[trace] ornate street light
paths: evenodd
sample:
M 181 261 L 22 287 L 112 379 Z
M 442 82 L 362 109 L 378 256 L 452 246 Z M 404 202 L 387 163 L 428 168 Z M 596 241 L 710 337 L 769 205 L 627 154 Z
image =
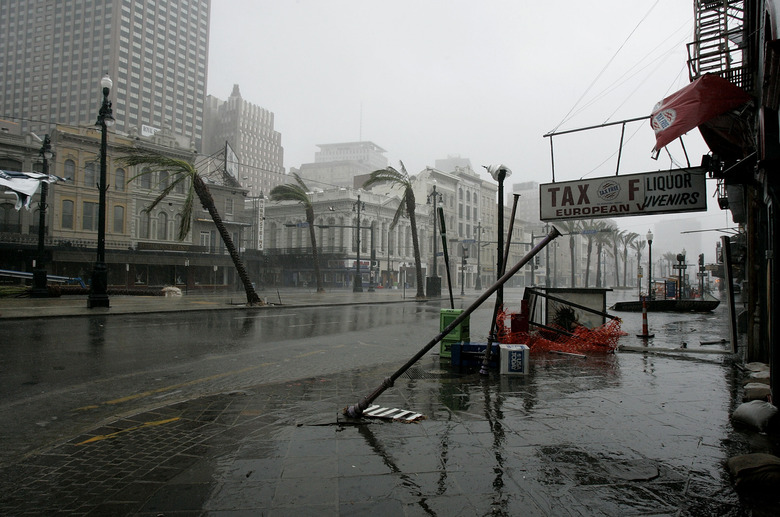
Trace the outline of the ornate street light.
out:
M 109 307 L 109 298 L 107 292 L 107 267 L 105 261 L 105 231 L 106 209 L 107 175 L 107 163 L 106 165 L 108 127 L 113 126 L 112 105 L 108 98 L 113 83 L 107 73 L 101 80 L 103 98 L 96 125 L 101 128 L 100 167 L 98 221 L 97 256 L 92 276 L 87 304 L 87 308 L 102 307 Z
M 648 299 L 654 299 L 654 293 L 652 287 L 652 244 L 654 235 L 651 230 L 648 230 L 646 237 L 648 244 Z
M 36 267 L 33 272 L 33 285 L 31 291 L 31 297 L 46 297 L 49 295 L 47 285 L 47 273 L 45 267 L 44 238 L 45 240 L 45 215 L 47 207 L 47 202 L 48 182 L 45 180 L 41 182 L 41 192 L 39 206 L 39 218 L 38 239 L 37 260 Z M 51 141 L 48 133 L 44 138 L 40 152 L 43 160 L 42 167 L 42 173 L 48 176 L 49 172 L 48 160 L 52 158 Z

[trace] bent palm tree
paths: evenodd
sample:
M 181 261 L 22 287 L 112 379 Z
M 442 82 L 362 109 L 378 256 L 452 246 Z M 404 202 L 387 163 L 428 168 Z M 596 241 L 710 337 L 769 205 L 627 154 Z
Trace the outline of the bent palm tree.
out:
M 178 240 L 183 241 L 190 231 L 193 214 L 194 196 L 197 196 L 204 209 L 208 211 L 219 233 L 232 260 L 246 292 L 248 305 L 265 305 L 255 291 L 246 269 L 227 229 L 218 212 L 213 198 L 206 184 L 194 165 L 184 160 L 163 155 L 149 151 L 134 149 L 127 149 L 128 154 L 120 158 L 121 162 L 129 166 L 143 166 L 142 172 L 132 177 L 128 182 L 157 171 L 167 171 L 169 183 L 144 211 L 149 213 L 179 185 L 185 185 L 186 195 L 181 214 L 181 221 L 178 231 Z
M 415 214 L 416 203 L 412 185 L 412 181 L 403 163 L 400 161 L 401 172 L 389 166 L 385 169 L 377 170 L 371 173 L 368 179 L 363 184 L 364 189 L 382 183 L 389 183 L 393 187 L 399 187 L 403 192 L 399 206 L 390 225 L 391 230 L 396 226 L 401 216 L 405 213 L 410 220 L 412 241 L 416 272 L 417 288 L 416 299 L 425 299 L 423 288 L 423 282 L 420 253 Z
M 274 201 L 294 201 L 299 203 L 304 206 L 306 220 L 308 224 L 316 279 L 317 293 L 325 292 L 322 282 L 316 238 L 314 227 L 314 212 L 308 188 L 297 173 L 293 173 L 296 184 L 289 184 L 279 185 L 273 188 L 270 193 L 270 199 Z

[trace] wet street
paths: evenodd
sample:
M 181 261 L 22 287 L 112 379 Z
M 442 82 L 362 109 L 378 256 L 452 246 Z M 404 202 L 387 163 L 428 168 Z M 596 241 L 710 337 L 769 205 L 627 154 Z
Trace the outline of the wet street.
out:
M 196 390 L 195 396 L 166 400 L 109 419 L 0 469 L 0 513 L 7 515 L 39 514 L 108 515 L 539 515 L 559 516 L 624 515 L 774 515 L 775 508 L 738 497 L 723 462 L 730 456 L 752 452 L 780 452 L 768 436 L 732 424 L 728 416 L 740 401 L 743 371 L 731 354 L 622 352 L 583 359 L 546 353 L 532 354 L 530 375 L 511 377 L 492 372 L 488 377 L 454 367 L 431 351 L 375 401 L 384 406 L 423 412 L 427 419 L 409 424 L 374 419 L 346 420 L 340 409 L 360 400 L 438 332 L 438 306 L 396 314 L 385 305 L 367 326 L 371 306 L 363 306 L 354 326 L 317 342 L 326 343 L 319 366 L 296 345 L 318 337 L 301 335 L 277 336 L 270 342 L 286 343 L 304 375 L 268 376 L 252 385 L 245 376 L 229 377 Z M 726 349 L 727 344 L 705 344 L 728 337 L 725 304 L 709 314 L 649 314 L 647 323 L 655 337 L 647 342 L 648 348 Z M 613 313 L 623 318 L 622 345 L 643 346 L 641 313 Z M 251 367 L 255 358 L 242 337 L 243 320 L 225 340 L 234 344 L 242 365 Z M 479 309 L 471 318 L 472 340 L 481 340 L 493 305 Z M 522 290 L 506 289 L 504 298 L 510 310 L 519 302 Z M 190 367 L 214 358 L 192 346 Z M 632 294 L 619 291 L 609 295 L 608 304 Z M 376 344 L 393 343 L 392 351 Z M 267 362 L 284 360 L 266 355 Z

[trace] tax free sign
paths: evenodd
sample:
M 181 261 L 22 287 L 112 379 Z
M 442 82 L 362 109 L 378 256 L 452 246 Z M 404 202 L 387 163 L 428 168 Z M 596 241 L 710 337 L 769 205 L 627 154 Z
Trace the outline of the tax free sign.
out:
M 597 218 L 662 214 L 667 213 L 707 211 L 706 200 L 705 170 L 700 167 L 667 171 L 606 177 L 566 182 L 549 183 L 540 185 L 540 217 L 542 221 L 588 218 Z

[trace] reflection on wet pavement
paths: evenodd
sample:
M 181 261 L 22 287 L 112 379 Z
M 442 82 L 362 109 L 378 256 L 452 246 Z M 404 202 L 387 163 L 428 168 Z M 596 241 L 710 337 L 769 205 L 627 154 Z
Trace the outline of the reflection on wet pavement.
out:
M 346 421 L 340 410 L 375 387 L 396 365 L 382 366 L 200 398 L 120 420 L 1 471 L 0 513 L 10 515 L 26 512 L 160 515 L 168 512 L 327 515 L 549 515 L 560 516 L 623 515 L 768 515 L 777 507 L 739 499 L 723 466 L 729 456 L 750 452 L 780 452 L 771 437 L 732 426 L 728 416 L 737 403 L 742 372 L 728 356 L 684 359 L 632 353 L 582 358 L 533 353 L 529 376 L 484 376 L 455 368 L 434 354 L 427 355 L 380 398 L 383 405 L 423 412 L 428 419 L 412 424 L 376 420 Z M 663 333 L 692 343 L 713 315 L 684 317 L 657 317 Z

